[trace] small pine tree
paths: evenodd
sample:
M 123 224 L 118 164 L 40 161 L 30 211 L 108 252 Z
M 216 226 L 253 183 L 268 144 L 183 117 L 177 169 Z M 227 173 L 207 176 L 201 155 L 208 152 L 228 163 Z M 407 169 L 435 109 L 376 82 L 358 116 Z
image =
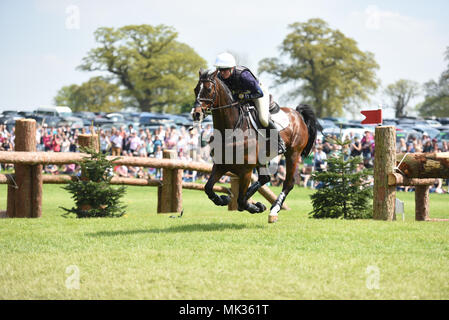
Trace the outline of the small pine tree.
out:
M 313 179 L 319 182 L 320 188 L 311 196 L 313 211 L 308 214 L 314 218 L 332 218 L 357 219 L 372 218 L 372 188 L 369 181 L 373 171 L 368 169 L 356 170 L 363 161 L 361 157 L 350 157 L 346 160 L 344 159 L 345 155 L 341 153 L 327 159 L 328 167 L 327 171 L 313 173 Z M 343 147 L 351 142 L 349 141 L 344 142 L 339 139 L 335 139 L 331 142 Z
M 67 212 L 63 215 L 74 214 L 79 218 L 98 217 L 119 217 L 124 215 L 125 206 L 121 206 L 120 199 L 126 192 L 126 188 L 122 186 L 118 187 L 112 187 L 110 182 L 113 176 L 112 171 L 113 166 L 112 163 L 115 159 L 108 161 L 105 155 L 90 148 L 81 147 L 81 151 L 89 154 L 89 157 L 86 157 L 81 161 L 77 163 L 81 168 L 82 175 L 79 179 L 70 181 L 68 185 L 63 188 L 70 192 L 75 202 L 76 206 L 70 209 L 60 207 Z

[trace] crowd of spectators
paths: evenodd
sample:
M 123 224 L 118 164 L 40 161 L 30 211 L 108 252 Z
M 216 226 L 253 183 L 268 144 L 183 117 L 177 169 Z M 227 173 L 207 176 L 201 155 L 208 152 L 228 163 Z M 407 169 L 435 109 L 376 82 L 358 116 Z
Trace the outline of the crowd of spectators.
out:
M 315 188 L 317 183 L 311 180 L 312 172 L 327 170 L 327 160 L 331 157 L 343 154 L 345 159 L 358 156 L 364 159 L 357 170 L 361 170 L 364 168 L 373 168 L 375 150 L 374 133 L 366 130 L 362 138 L 354 134 L 350 134 L 346 139 L 349 143 L 342 147 L 340 145 L 330 143 L 326 138 L 317 140 L 313 151 L 309 157 L 302 159 L 303 164 L 300 174 L 300 178 L 296 180 L 305 187 Z M 425 132 L 421 139 L 411 134 L 407 139 L 401 138 L 398 140 L 396 152 L 401 153 L 434 152 L 449 152 L 449 144 L 444 140 L 439 143 L 436 139 L 431 139 Z M 430 190 L 431 192 L 444 193 L 448 193 L 449 180 L 438 179 L 434 186 Z M 407 191 L 414 191 L 413 187 L 398 187 L 398 190 Z M 334 135 L 333 139 L 337 138 Z
M 106 155 L 121 156 L 163 158 L 163 150 L 175 150 L 178 158 L 187 161 L 212 162 L 208 142 L 213 131 L 212 125 L 208 124 L 199 133 L 196 127 L 190 131 L 182 127 L 172 127 L 160 126 L 154 130 L 142 128 L 134 128 L 133 125 L 116 127 L 107 130 L 101 129 L 97 132 L 99 139 L 100 151 Z M 373 167 L 375 147 L 373 133 L 367 130 L 362 138 L 352 133 L 346 138 L 350 142 L 343 147 L 325 138 L 317 140 L 313 150 L 309 156 L 301 159 L 295 177 L 296 184 L 306 187 L 315 188 L 317 183 L 312 180 L 312 172 L 327 170 L 327 159 L 343 154 L 345 159 L 358 156 L 362 157 L 363 161 L 358 170 Z M 78 139 L 79 134 L 89 133 L 89 128 L 75 129 L 68 127 L 49 127 L 45 125 L 37 125 L 36 136 L 36 145 L 37 151 L 55 152 L 79 152 Z M 445 142 L 440 143 L 424 134 L 420 139 L 411 135 L 407 140 L 400 138 L 397 144 L 397 153 L 432 152 L 444 152 L 449 151 L 449 145 Z M 124 177 L 151 178 L 160 179 L 162 174 L 160 169 L 125 166 L 115 166 L 114 171 L 117 176 Z M 0 125 L 0 151 L 14 151 L 14 126 L 9 132 L 5 125 Z M 73 164 L 61 166 L 48 165 L 43 168 L 47 174 L 79 174 L 79 168 Z M 281 185 L 285 179 L 286 170 L 284 157 L 279 156 L 277 170 L 271 182 L 272 185 Z M 208 176 L 198 172 L 185 170 L 183 179 L 188 182 L 197 181 L 206 181 Z M 439 181 L 430 191 L 442 193 L 447 193 L 447 182 Z M 2 164 L 0 169 L 5 170 L 9 169 L 12 165 Z M 228 182 L 229 178 L 225 176 L 219 182 Z M 413 189 L 406 188 L 403 190 L 408 191 Z

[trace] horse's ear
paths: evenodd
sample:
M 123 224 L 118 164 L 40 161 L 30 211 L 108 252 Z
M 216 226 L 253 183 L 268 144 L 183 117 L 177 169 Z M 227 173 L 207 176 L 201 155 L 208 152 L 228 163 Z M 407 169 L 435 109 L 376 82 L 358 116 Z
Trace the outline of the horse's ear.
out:
M 216 78 L 218 73 L 218 69 L 216 69 L 211 75 L 212 78 Z
M 203 68 L 200 68 L 199 71 L 199 77 L 201 77 L 201 76 L 204 72 Z

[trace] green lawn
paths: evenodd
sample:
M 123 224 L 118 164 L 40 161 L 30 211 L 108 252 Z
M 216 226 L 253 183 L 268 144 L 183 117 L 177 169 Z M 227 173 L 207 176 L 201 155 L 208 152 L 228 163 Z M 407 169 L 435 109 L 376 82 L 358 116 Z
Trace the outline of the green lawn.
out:
M 398 193 L 398 198 L 406 202 L 406 222 L 399 216 L 397 222 L 324 220 L 308 219 L 308 213 L 311 209 L 310 191 L 296 186 L 287 199 L 291 211 L 281 211 L 279 223 L 272 225 L 267 224 L 267 213 L 252 215 L 246 212 L 229 212 L 226 208 L 214 206 L 201 191 L 184 191 L 184 217 L 175 219 L 156 214 L 156 188 L 129 187 L 126 195 L 127 217 L 111 219 L 85 219 L 63 218 L 60 206 L 69 207 L 73 205 L 69 194 L 57 185 L 44 185 L 43 217 L 39 219 L 0 219 L 0 299 L 449 299 L 449 222 L 414 222 L 414 193 Z M 431 195 L 430 217 L 435 218 L 449 218 L 449 195 Z M 0 209 L 6 207 L 6 188 L 3 184 L 0 188 Z M 79 274 L 79 290 L 73 284 L 77 274 Z M 272 188 L 277 194 L 281 188 Z

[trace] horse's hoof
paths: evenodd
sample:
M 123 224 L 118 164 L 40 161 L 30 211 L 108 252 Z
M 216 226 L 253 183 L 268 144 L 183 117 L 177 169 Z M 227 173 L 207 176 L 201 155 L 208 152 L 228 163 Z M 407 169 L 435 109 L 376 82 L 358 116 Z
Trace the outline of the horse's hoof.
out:
M 259 213 L 261 213 L 265 211 L 267 209 L 265 205 L 260 202 L 256 202 L 255 204 L 259 209 Z
M 221 198 L 221 202 L 222 202 L 221 206 L 225 206 L 229 204 L 230 202 L 230 197 L 225 195 L 221 195 L 220 198 Z
M 276 215 L 277 216 L 271 215 L 269 215 L 268 218 L 268 223 L 276 223 L 278 220 L 278 216 Z
M 248 203 L 247 208 L 246 206 L 246 210 L 252 214 L 255 214 L 260 213 L 260 209 L 256 204 Z

